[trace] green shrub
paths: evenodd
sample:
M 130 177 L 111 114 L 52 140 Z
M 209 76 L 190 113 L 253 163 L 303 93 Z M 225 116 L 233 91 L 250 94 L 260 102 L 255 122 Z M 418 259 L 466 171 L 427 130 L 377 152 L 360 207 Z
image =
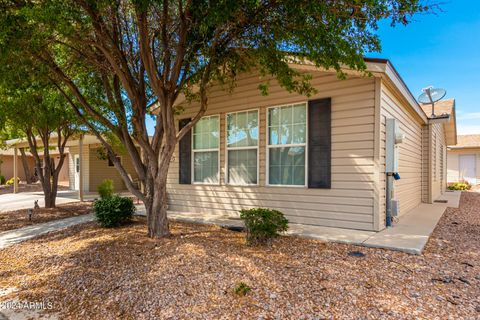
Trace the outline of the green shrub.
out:
M 0 185 L 4 185 L 6 182 L 6 178 L 2 175 L 0 175 Z
M 97 221 L 104 227 L 110 228 L 111 227 L 115 227 L 130 221 L 136 209 L 132 199 L 115 195 L 115 196 L 100 199 L 94 202 L 94 211 Z
M 114 187 L 113 180 L 109 179 L 106 179 L 102 181 L 102 182 L 97 188 L 100 198 L 104 199 L 105 198 L 109 198 L 113 196 L 114 194 Z
M 470 190 L 472 186 L 466 181 L 462 181 L 464 182 L 456 182 L 449 185 L 448 188 L 450 190 L 459 190 L 463 191 Z
M 14 183 L 14 179 L 12 176 L 12 178 L 6 181 L 5 184 L 8 185 L 13 185 Z M 20 183 L 20 180 L 17 176 L 17 182 Z
M 242 210 L 240 212 L 240 218 L 244 221 L 247 235 L 246 236 L 247 244 L 250 245 L 263 244 L 278 236 L 280 232 L 285 232 L 288 228 L 288 221 L 281 212 L 272 209 L 262 208 L 252 208 L 254 209 Z
M 234 293 L 240 296 L 244 296 L 249 292 L 252 290 L 250 286 L 244 282 L 240 282 L 235 286 L 234 291 Z

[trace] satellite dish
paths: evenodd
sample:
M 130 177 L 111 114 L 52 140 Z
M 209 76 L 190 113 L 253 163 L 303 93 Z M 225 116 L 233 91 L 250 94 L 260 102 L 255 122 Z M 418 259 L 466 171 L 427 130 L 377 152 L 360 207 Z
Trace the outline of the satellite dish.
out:
M 434 103 L 442 99 L 446 94 L 446 90 L 444 89 L 438 88 L 434 88 L 430 86 L 421 90 L 424 92 L 418 97 L 418 101 L 423 104 L 431 104 L 432 106 L 432 117 L 436 117 L 434 111 Z

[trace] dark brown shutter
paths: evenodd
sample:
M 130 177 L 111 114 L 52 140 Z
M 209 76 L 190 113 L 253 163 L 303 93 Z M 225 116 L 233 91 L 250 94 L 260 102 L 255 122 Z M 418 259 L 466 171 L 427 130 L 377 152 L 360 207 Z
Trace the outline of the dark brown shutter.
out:
M 331 188 L 331 101 L 330 97 L 325 99 L 311 100 L 308 107 L 308 188 Z
M 191 184 L 191 130 L 189 130 L 182 138 L 179 143 L 179 184 Z M 189 123 L 191 119 L 183 119 L 179 121 L 179 129 L 183 128 L 187 124 Z

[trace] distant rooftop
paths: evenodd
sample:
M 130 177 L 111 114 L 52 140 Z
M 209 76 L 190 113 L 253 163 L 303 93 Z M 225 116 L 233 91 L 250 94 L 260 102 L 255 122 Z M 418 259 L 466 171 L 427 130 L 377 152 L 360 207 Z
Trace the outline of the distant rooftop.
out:
M 463 148 L 480 148 L 480 134 L 472 135 L 474 134 L 470 135 L 458 135 L 457 138 L 457 144 L 454 146 L 450 146 L 450 148 L 456 148 L 454 149 Z

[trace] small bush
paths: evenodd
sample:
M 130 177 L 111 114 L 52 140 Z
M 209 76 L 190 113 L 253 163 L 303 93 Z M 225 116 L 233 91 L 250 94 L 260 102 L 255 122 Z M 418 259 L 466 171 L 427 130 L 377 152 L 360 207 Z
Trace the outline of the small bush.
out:
M 4 185 L 6 182 L 6 178 L 2 175 L 0 175 L 0 185 Z
M 280 232 L 285 232 L 288 228 L 288 221 L 281 212 L 272 209 L 260 208 L 253 208 L 255 209 L 243 210 L 240 211 L 240 218 L 244 221 L 247 234 L 246 236 L 247 244 L 252 245 L 263 244 L 278 236 Z
M 472 186 L 466 181 L 462 181 L 464 182 L 456 182 L 449 185 L 448 188 L 450 190 L 459 190 L 463 191 L 470 190 Z
M 240 296 L 244 296 L 252 290 L 250 286 L 244 282 L 240 282 L 235 286 L 234 291 L 234 293 Z
M 116 227 L 120 225 L 130 221 L 136 209 L 134 205 L 133 200 L 129 198 L 117 196 L 113 196 L 111 197 L 103 198 L 95 201 L 94 206 L 94 211 L 97 221 L 104 227 L 110 228 L 111 227 Z
M 100 198 L 102 198 L 103 199 L 112 197 L 114 194 L 114 187 L 113 180 L 109 179 L 106 179 L 102 181 L 102 182 L 97 188 Z
M 14 179 L 12 176 L 12 178 L 6 181 L 5 184 L 8 185 L 13 185 L 14 183 Z M 17 176 L 17 182 L 20 183 L 20 180 Z

